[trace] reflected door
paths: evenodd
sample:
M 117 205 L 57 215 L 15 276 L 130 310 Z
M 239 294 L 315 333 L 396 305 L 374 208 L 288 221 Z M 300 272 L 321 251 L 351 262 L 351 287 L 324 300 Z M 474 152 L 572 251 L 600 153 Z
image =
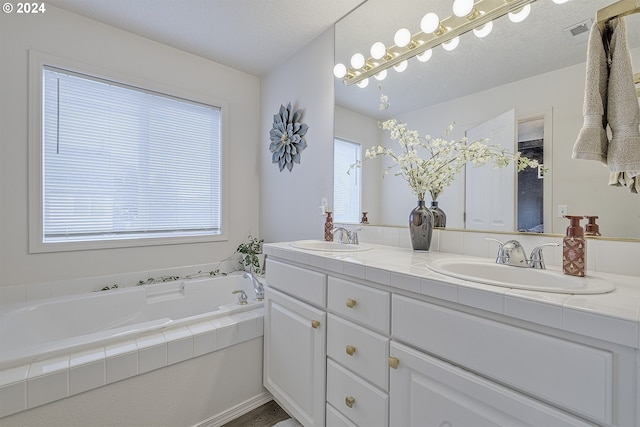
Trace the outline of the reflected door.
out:
M 478 167 L 466 165 L 465 228 L 477 230 L 504 231 L 514 231 L 516 218 L 515 212 L 516 200 L 516 166 L 512 163 L 504 168 L 496 168 L 489 164 Z M 466 133 L 469 143 L 485 138 L 489 138 L 488 145 L 498 145 L 514 152 L 516 133 L 515 110 L 511 110 L 501 115 L 470 129 Z

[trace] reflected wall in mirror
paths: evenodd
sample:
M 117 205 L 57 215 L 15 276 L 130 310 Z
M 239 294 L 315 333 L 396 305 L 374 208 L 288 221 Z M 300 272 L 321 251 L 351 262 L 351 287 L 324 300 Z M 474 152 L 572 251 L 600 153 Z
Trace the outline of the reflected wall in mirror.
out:
M 504 17 L 495 20 L 492 33 L 482 39 L 468 33 L 461 36 L 459 48 L 446 52 L 441 46 L 434 48 L 432 58 L 424 63 L 412 58 L 403 74 L 389 69 L 387 79 L 379 82 L 373 79 L 365 89 L 345 85 L 336 78 L 335 132 L 338 137 L 361 143 L 364 151 L 368 146 L 394 144 L 377 125 L 378 121 L 394 116 L 422 135 L 440 136 L 452 120 L 456 123 L 448 139 L 460 139 L 470 129 L 513 108 L 520 128 L 533 119 L 542 119 L 543 163 L 549 170 L 543 180 L 544 193 L 542 214 L 545 233 L 565 234 L 567 220 L 558 215 L 558 207 L 566 206 L 570 215 L 597 215 L 603 237 L 640 238 L 640 195 L 629 193 L 628 189 L 608 186 L 608 170 L 597 162 L 571 159 L 572 148 L 583 122 L 582 109 L 585 85 L 585 67 L 588 32 L 597 10 L 610 4 L 613 0 L 570 1 L 560 5 L 548 0 L 538 0 L 533 3 L 530 17 L 516 25 Z M 428 2 L 369 0 L 336 24 L 336 62 L 345 62 L 356 52 L 367 53 L 374 41 L 392 42 L 395 31 L 403 26 L 418 31 L 420 18 L 429 11 L 445 16 L 451 13 L 452 0 L 437 0 Z M 415 204 L 415 198 L 403 180 L 394 176 L 381 177 L 386 165 L 375 160 L 365 162 L 362 169 L 363 188 L 362 209 L 368 212 L 369 222 L 373 224 L 406 226 L 409 212 Z M 464 228 L 465 196 L 464 173 L 456 181 L 441 194 L 437 201 L 447 214 L 447 227 Z M 640 14 L 626 17 L 629 43 L 634 71 L 640 72 Z M 390 111 L 379 110 L 380 90 L 389 96 Z

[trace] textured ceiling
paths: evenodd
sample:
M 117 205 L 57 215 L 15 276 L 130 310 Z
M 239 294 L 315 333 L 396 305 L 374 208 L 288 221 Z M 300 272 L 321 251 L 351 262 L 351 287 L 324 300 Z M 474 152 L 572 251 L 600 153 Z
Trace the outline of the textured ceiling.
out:
M 327 29 L 363 1 L 361 0 L 47 0 L 47 3 L 60 8 L 197 55 L 257 76 L 266 74 Z

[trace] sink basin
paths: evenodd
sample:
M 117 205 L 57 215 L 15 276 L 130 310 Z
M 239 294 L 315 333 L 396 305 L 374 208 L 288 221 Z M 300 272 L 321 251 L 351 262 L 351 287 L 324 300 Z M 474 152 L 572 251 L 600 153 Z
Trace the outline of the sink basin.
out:
M 497 264 L 491 260 L 479 259 L 467 259 L 454 258 L 430 261 L 426 266 L 431 270 L 441 274 L 469 281 L 510 288 L 549 292 L 573 294 L 599 294 L 609 292 L 615 288 L 614 284 L 605 279 L 596 276 L 578 277 L 566 275 L 556 270 L 516 267 Z
M 372 250 L 371 246 L 364 244 L 357 244 L 359 245 L 337 242 L 333 242 L 321 240 L 298 240 L 290 243 L 290 246 L 301 249 L 316 251 L 335 252 L 358 252 Z

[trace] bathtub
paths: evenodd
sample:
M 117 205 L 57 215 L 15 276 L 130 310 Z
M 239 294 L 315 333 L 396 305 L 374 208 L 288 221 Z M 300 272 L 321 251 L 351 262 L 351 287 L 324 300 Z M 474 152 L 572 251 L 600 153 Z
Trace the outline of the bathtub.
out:
M 242 273 L 233 273 L 227 276 L 186 280 L 10 304 L 0 306 L 0 418 L 29 409 L 223 349 L 262 336 L 263 301 L 257 301 L 251 280 L 244 278 Z M 239 301 L 237 290 L 245 291 L 249 303 L 241 305 Z

